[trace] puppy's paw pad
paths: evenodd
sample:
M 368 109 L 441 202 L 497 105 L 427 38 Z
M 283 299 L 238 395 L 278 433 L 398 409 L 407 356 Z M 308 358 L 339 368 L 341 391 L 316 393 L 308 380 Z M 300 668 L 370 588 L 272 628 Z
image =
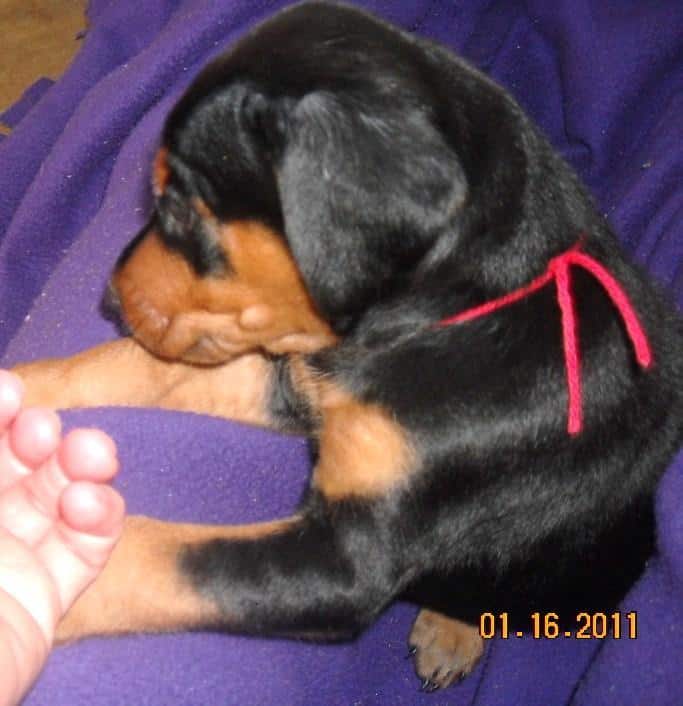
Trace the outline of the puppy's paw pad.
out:
M 429 610 L 422 610 L 416 620 L 409 638 L 409 646 L 414 658 L 416 672 L 422 681 L 421 691 L 431 692 L 448 686 L 465 678 L 475 667 L 483 652 L 483 641 L 478 632 L 477 628 Z

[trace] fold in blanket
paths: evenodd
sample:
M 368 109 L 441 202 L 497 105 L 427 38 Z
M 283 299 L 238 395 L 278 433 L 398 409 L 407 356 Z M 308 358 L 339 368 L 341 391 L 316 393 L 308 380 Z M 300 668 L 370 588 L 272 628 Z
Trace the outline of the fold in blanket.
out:
M 116 336 L 97 310 L 108 272 L 122 247 L 144 222 L 150 205 L 149 166 L 164 116 L 201 65 L 263 17 L 290 3 L 260 0 L 92 0 L 90 8 L 90 30 L 73 65 L 0 144 L 0 350 L 5 350 L 3 363 L 69 353 Z M 637 640 L 493 640 L 476 672 L 462 684 L 438 695 L 420 695 L 410 662 L 403 659 L 413 606 L 396 605 L 357 643 L 329 646 L 204 634 L 97 640 L 57 650 L 26 705 L 170 704 L 327 704 L 476 704 L 480 706 L 552 704 L 682 704 L 683 695 L 683 456 L 679 456 L 661 483 L 657 506 L 659 550 L 621 608 L 639 613 Z M 683 304 L 683 155 L 680 117 L 683 112 L 683 3 L 597 3 L 587 0 L 525 1 L 369 0 L 356 3 L 458 50 L 507 85 L 586 180 L 629 251 Z M 124 467 L 119 484 L 132 511 L 181 520 L 237 522 L 277 517 L 293 509 L 306 480 L 308 457 L 305 442 L 195 415 L 145 410 L 100 409 L 65 413 L 66 425 L 101 426 L 117 439 Z

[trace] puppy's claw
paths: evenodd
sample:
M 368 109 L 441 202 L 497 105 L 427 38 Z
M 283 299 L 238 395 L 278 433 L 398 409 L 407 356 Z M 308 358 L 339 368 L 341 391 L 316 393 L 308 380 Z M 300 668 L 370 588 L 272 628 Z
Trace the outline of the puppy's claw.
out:
M 439 689 L 439 685 L 435 682 L 430 679 L 424 679 L 421 684 L 420 691 L 427 693 L 431 693 Z

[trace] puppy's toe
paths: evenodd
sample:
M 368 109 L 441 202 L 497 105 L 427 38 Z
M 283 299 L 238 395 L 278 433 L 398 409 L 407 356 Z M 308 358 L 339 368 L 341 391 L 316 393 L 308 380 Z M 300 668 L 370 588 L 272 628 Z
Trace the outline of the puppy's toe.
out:
M 421 690 L 428 692 L 447 687 L 453 683 L 461 680 L 471 672 L 483 653 L 483 641 L 477 628 L 424 608 L 419 614 L 412 629 L 409 639 L 409 647 L 414 659 L 416 672 L 422 681 Z

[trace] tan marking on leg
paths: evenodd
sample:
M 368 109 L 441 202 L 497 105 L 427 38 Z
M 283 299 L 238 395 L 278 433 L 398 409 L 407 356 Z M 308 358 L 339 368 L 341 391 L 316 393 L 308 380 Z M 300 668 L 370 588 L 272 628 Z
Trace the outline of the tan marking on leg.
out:
M 378 405 L 359 401 L 334 381 L 311 370 L 300 355 L 289 359 L 294 387 L 307 398 L 319 421 L 319 460 L 313 474 L 313 485 L 332 501 L 348 497 L 377 497 L 407 483 L 412 473 L 418 469 L 418 455 L 406 432 L 387 410 Z
M 203 367 L 162 360 L 152 355 L 131 338 L 125 338 L 100 345 L 67 358 L 48 359 L 17 366 L 14 370 L 23 379 L 26 389 L 26 404 L 60 409 L 99 406 L 126 406 L 153 407 L 206 414 L 264 426 L 270 425 L 267 406 L 270 382 L 271 363 L 260 353 L 246 354 L 219 366 Z
M 191 411 L 262 426 L 272 426 L 268 407 L 271 382 L 272 364 L 260 353 L 251 353 L 239 356 L 229 362 L 213 367 L 205 367 L 182 365 L 185 369 L 184 374 L 178 377 L 178 381 L 158 398 L 158 406 L 164 408 Z
M 101 406 L 155 406 L 157 402 L 182 376 L 184 366 L 171 364 L 154 357 L 131 338 L 124 338 L 96 346 L 69 357 L 46 359 L 19 365 L 13 369 L 22 379 L 26 387 L 26 406 L 43 406 L 63 409 L 67 408 Z
M 391 416 L 378 405 L 361 403 L 350 399 L 348 403 L 323 408 L 320 436 L 320 458 L 314 472 L 313 483 L 328 499 L 335 500 L 350 496 L 377 497 L 405 484 L 416 467 L 416 454 L 408 440 L 405 432 Z
M 419 677 L 426 681 L 425 690 L 447 687 L 455 681 L 463 678 L 473 670 L 483 653 L 483 642 L 477 627 L 467 624 L 434 611 L 423 609 L 417 616 L 409 638 L 409 645 L 415 649 L 415 668 Z
M 206 626 L 225 616 L 219 616 L 212 602 L 202 598 L 178 570 L 178 559 L 181 551 L 189 545 L 217 539 L 233 540 L 256 539 L 283 532 L 300 520 L 296 517 L 270 522 L 228 527 L 167 523 L 143 517 L 127 518 L 123 535 L 105 568 L 93 585 L 79 598 L 58 627 L 57 639 L 60 643 L 94 635 L 110 635 L 134 632 L 165 632 Z

